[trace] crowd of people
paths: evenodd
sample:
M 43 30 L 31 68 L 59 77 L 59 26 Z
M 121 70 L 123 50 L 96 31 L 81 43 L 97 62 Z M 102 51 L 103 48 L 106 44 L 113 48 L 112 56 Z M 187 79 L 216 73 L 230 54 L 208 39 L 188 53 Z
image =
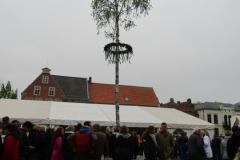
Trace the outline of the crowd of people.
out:
M 240 160 L 240 129 L 237 125 L 232 127 L 233 136 L 230 131 L 226 131 L 224 139 L 222 141 L 216 134 L 211 142 L 208 134 L 195 127 L 193 134 L 188 138 L 185 132 L 181 133 L 181 137 L 174 137 L 167 129 L 167 124 L 162 122 L 160 131 L 156 132 L 154 126 L 149 126 L 143 134 L 137 135 L 136 132 L 129 133 L 127 126 L 121 126 L 120 129 L 116 128 L 113 133 L 109 131 L 106 133 L 101 132 L 101 126 L 97 123 L 92 125 L 90 121 L 86 121 L 83 125 L 80 123 L 75 127 L 71 125 L 65 128 L 59 127 L 55 130 L 51 128 L 46 128 L 37 124 L 32 124 L 31 122 L 27 121 L 21 125 L 16 119 L 10 123 L 9 117 L 5 116 L 0 124 L 0 160 L 101 160 L 102 155 L 106 159 L 110 157 L 114 160 L 127 160 L 136 159 L 138 154 L 142 152 L 144 160 L 170 160 L 174 158 L 178 159 L 179 154 L 181 160 L 206 160 L 210 159 L 219 160 Z

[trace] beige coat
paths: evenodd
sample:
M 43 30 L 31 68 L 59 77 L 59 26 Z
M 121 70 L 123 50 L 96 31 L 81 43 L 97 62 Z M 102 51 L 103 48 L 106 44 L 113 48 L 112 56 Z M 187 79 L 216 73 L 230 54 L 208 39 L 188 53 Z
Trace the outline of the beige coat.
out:
M 161 158 L 166 158 L 171 157 L 171 153 L 173 152 L 174 144 L 174 142 L 173 137 L 171 133 L 167 131 L 168 132 L 164 133 L 160 131 L 155 134 L 157 143 L 158 143 L 158 156 Z

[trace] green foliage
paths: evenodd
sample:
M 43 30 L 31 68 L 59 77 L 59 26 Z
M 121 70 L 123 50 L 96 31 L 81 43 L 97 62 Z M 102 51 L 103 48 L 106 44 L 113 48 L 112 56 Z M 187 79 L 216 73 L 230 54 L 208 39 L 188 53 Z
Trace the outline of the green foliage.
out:
M 108 31 L 105 30 L 105 34 L 106 38 L 112 38 L 113 40 L 117 37 L 117 33 L 116 29 L 118 29 L 119 28 L 115 26 L 123 26 L 126 31 L 135 26 L 137 26 L 136 25 L 132 19 L 133 18 L 140 18 L 140 15 L 148 15 L 148 11 L 152 8 L 151 1 L 152 0 L 92 0 L 91 6 L 93 10 L 92 16 L 95 21 L 97 26 L 98 33 L 99 35 L 99 30 L 106 27 L 110 27 Z
M 18 97 L 18 89 L 17 89 L 14 91 L 11 86 L 11 84 L 8 80 L 6 87 L 5 87 L 4 83 L 2 83 L 0 93 L 0 98 L 11 99 L 17 99 Z
M 195 105 L 193 106 L 200 104 L 202 104 L 202 102 L 198 101 L 192 104 Z

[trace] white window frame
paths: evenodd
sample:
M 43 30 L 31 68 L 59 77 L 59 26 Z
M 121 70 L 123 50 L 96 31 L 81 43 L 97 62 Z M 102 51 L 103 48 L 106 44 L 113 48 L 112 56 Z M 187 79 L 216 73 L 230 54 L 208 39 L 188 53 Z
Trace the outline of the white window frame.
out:
M 55 87 L 49 87 L 49 92 L 49 96 L 55 96 L 55 91 Z M 51 88 L 53 88 L 54 90 L 53 91 L 53 95 L 50 94 L 51 92 Z
M 130 102 L 130 101 L 129 97 L 124 97 L 125 101 L 126 102 Z M 126 101 L 126 99 L 127 99 L 127 100 Z
M 34 86 L 34 95 L 40 95 L 41 91 L 41 86 Z M 36 92 L 36 87 L 39 87 L 39 94 L 36 94 L 35 90 Z
M 42 79 L 42 83 L 47 84 L 48 84 L 49 80 L 49 76 L 43 76 Z M 47 82 L 43 81 L 45 80 L 45 77 L 47 77 Z

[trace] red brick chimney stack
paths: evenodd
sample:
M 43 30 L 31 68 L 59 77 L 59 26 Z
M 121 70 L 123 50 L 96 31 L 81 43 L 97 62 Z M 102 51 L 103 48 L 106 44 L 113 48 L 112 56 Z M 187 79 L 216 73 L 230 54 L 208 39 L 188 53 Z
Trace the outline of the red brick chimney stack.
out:
M 89 81 L 87 82 L 92 83 L 92 77 L 89 77 Z

